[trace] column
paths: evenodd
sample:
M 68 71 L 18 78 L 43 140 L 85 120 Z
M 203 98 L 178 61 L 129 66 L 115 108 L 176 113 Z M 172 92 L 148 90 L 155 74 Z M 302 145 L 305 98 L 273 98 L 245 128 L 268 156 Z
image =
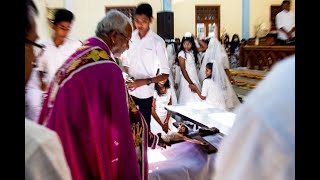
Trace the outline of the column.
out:
M 250 0 L 242 0 L 242 38 L 245 39 L 249 39 L 250 22 Z
M 165 0 L 161 1 L 163 2 L 163 11 L 167 11 L 171 12 L 172 11 L 171 4 L 171 0 Z

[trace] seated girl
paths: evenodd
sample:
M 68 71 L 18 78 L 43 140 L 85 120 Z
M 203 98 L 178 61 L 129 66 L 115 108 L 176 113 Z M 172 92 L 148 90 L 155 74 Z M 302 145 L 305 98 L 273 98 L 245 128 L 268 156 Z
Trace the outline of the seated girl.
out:
M 169 113 L 165 108 L 166 105 L 171 105 L 172 103 L 172 91 L 170 87 L 170 82 L 169 80 L 166 80 L 155 83 L 155 88 L 152 106 L 152 113 L 150 127 L 151 125 L 151 130 L 154 134 L 163 133 L 161 134 L 166 134 L 171 130 L 175 131 L 176 129 L 173 125 L 174 121 L 176 120 L 171 117 L 170 111 Z
M 195 85 L 191 84 L 190 87 L 191 89 L 195 91 L 202 100 L 205 100 L 205 102 L 211 105 L 221 109 L 226 110 L 226 106 L 222 90 L 221 89 L 218 84 L 214 81 L 213 72 L 212 74 L 213 63 L 207 63 L 206 66 L 205 73 L 206 77 L 203 82 L 202 90 L 200 93 L 200 90 Z

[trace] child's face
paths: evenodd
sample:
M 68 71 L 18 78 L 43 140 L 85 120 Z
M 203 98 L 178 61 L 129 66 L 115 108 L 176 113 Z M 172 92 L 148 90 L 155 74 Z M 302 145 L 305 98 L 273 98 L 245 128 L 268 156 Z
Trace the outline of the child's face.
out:
M 212 70 L 211 70 L 208 68 L 207 67 L 205 71 L 206 77 L 208 77 L 212 74 Z
M 166 79 L 162 81 L 159 81 L 158 84 L 160 85 L 164 85 L 167 81 L 167 79 Z
M 186 51 L 192 50 L 191 49 L 192 47 L 192 43 L 189 41 L 184 41 L 183 46 Z

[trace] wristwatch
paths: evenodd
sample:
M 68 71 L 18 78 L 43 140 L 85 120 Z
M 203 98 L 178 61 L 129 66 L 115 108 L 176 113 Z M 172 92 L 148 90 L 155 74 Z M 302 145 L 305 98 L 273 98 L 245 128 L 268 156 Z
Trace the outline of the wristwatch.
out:
M 152 78 L 148 78 L 147 86 L 148 84 L 149 86 L 152 82 Z

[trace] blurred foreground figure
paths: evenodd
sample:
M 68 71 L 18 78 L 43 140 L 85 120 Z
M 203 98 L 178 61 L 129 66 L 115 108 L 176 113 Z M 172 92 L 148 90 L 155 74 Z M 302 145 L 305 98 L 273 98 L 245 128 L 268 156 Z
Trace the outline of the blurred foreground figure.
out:
M 71 176 L 69 168 L 66 162 L 61 144 L 59 138 L 56 133 L 29 120 L 25 118 L 25 180 L 71 180 Z M 27 0 L 25 6 L 26 10 L 25 19 L 26 23 L 25 32 L 25 83 L 26 85 L 30 77 L 35 56 L 34 52 L 35 48 L 41 48 L 41 46 L 35 43 L 38 37 L 36 30 L 36 26 L 34 18 L 34 14 L 37 14 L 38 12 L 36 7 L 32 0 Z
M 217 156 L 215 175 L 214 180 L 221 180 L 290 180 L 295 179 L 295 56 L 293 55 L 283 60 L 274 66 L 272 70 L 268 75 L 247 98 L 244 104 L 239 106 L 236 110 L 236 120 L 228 136 L 225 137 L 219 149 Z

